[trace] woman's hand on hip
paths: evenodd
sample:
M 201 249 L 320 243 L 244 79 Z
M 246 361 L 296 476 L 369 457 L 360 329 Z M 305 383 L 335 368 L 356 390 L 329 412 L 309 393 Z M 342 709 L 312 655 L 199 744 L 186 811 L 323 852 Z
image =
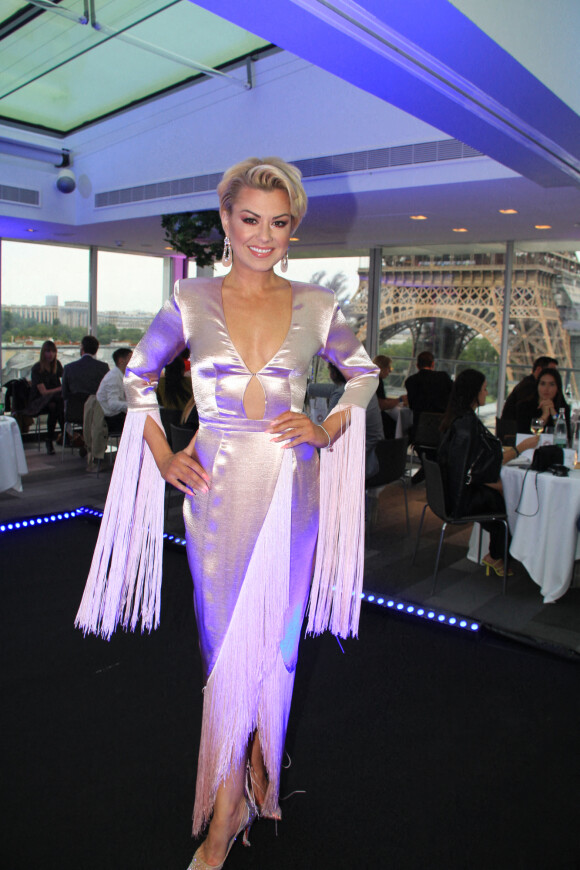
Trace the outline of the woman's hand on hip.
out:
M 158 468 L 164 480 L 172 485 L 185 494 L 194 495 L 196 491 L 206 493 L 209 489 L 210 478 L 199 462 L 195 447 L 196 435 L 184 450 L 174 454 L 166 439 L 164 432 L 150 416 L 146 418 L 144 430 L 144 437 L 152 453 Z
M 289 411 L 281 414 L 272 421 L 267 431 L 275 435 L 272 441 L 280 443 L 283 448 L 293 447 L 306 443 L 318 448 L 324 448 L 329 446 L 329 437 L 324 428 L 312 422 L 308 416 L 304 414 Z
M 197 492 L 205 493 L 209 491 L 210 478 L 194 455 L 189 454 L 190 447 L 176 453 L 168 453 L 160 462 L 159 469 L 164 480 L 186 494 L 193 495 Z

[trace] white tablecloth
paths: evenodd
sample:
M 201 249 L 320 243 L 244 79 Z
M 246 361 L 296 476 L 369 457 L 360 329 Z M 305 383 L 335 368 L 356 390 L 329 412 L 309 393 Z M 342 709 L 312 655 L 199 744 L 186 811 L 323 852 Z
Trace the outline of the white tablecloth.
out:
M 22 491 L 21 475 L 28 473 L 26 461 L 19 428 L 15 419 L 3 414 L 0 418 L 0 491 L 11 489 Z
M 501 471 L 509 525 L 512 536 L 510 553 L 524 565 L 530 576 L 539 586 L 545 603 L 552 603 L 564 594 L 570 586 L 573 576 L 575 560 L 580 559 L 580 538 L 575 524 L 580 514 L 580 471 L 571 471 L 568 478 L 556 477 L 546 472 L 540 474 L 507 465 Z M 477 556 L 478 528 L 473 528 L 468 557 L 475 561 Z
M 384 412 L 390 416 L 396 423 L 395 438 L 401 438 L 406 434 L 412 425 L 413 421 L 413 411 L 409 408 L 401 404 Z

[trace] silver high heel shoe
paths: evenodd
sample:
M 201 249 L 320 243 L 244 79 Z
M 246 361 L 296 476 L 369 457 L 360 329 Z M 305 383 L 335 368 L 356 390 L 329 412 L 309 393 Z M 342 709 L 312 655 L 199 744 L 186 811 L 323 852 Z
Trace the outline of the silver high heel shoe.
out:
M 257 811 L 253 802 L 244 797 L 244 810 L 242 820 L 239 827 L 236 832 L 229 841 L 224 859 L 219 865 L 210 865 L 206 863 L 200 855 L 203 844 L 197 849 L 187 870 L 222 870 L 231 849 L 235 841 L 241 832 L 244 831 L 244 835 L 242 841 L 244 846 L 251 846 L 248 837 L 250 829 L 257 815 Z

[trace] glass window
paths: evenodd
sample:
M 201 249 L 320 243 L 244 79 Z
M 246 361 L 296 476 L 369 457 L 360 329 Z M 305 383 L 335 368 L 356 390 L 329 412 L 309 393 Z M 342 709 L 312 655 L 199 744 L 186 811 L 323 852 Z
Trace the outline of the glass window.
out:
M 58 347 L 58 356 L 63 365 L 78 357 L 78 343 L 88 328 L 89 253 L 87 248 L 56 246 L 3 240 L 1 244 L 2 332 L 2 384 L 16 378 L 29 377 L 32 366 L 38 360 L 41 346 L 46 339 L 53 339 Z
M 100 342 L 99 357 L 112 365 L 112 354 L 116 347 L 123 345 L 132 346 L 137 343 L 163 304 L 163 258 L 118 252 L 99 251 L 97 267 L 97 336 Z

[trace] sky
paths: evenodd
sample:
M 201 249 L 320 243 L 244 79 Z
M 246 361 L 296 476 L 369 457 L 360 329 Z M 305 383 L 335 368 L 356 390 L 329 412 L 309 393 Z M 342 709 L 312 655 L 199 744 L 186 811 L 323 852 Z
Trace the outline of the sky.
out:
M 2 241 L 1 276 L 1 299 L 3 305 L 44 305 L 47 295 L 58 296 L 59 305 L 69 301 L 87 301 L 89 253 L 86 249 L 20 242 Z M 116 252 L 98 252 L 98 311 L 141 311 L 156 312 L 162 304 L 162 259 Z M 292 280 L 309 281 L 315 272 L 324 269 L 328 278 L 341 271 L 347 275 L 351 294 L 358 286 L 359 258 L 334 258 L 325 260 L 290 260 L 286 277 Z M 218 266 L 215 274 L 223 274 L 227 271 Z

